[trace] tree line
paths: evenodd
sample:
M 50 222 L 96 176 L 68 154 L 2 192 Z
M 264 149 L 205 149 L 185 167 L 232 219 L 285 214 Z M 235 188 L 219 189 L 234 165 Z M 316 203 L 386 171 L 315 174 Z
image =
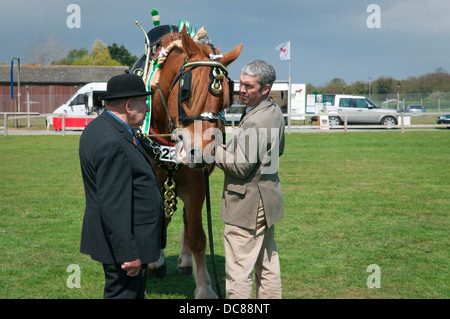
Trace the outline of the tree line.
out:
M 390 77 L 381 77 L 372 81 L 356 81 L 349 84 L 341 78 L 335 78 L 321 86 L 315 86 L 308 83 L 306 88 L 308 93 L 316 92 L 322 94 L 341 94 L 362 95 L 367 96 L 372 95 L 411 94 L 418 94 L 424 97 L 439 95 L 450 99 L 450 75 L 444 68 L 439 68 L 434 71 L 417 77 L 408 77 L 407 79 L 401 80 Z M 119 46 L 116 42 L 109 46 L 104 43 L 99 39 L 96 39 L 90 51 L 84 48 L 67 51 L 61 44 L 61 40 L 53 36 L 49 36 L 48 39 L 40 39 L 29 47 L 27 54 L 28 64 L 47 65 L 88 65 L 127 66 L 131 68 L 138 58 L 130 53 L 123 45 Z
M 408 94 L 420 94 L 427 95 L 434 93 L 450 92 L 450 74 L 442 68 L 439 68 L 434 71 L 417 77 L 409 77 L 403 80 L 399 80 L 391 77 L 380 77 L 373 81 L 358 81 L 348 84 L 342 78 L 335 78 L 328 82 L 322 86 L 315 86 L 311 84 L 307 84 L 307 92 L 316 92 L 322 94 L 340 94 L 363 95 L 368 96 L 369 92 L 374 95 L 387 95 L 400 93 L 401 95 Z
M 85 48 L 68 50 L 61 44 L 61 40 L 53 36 L 49 36 L 47 39 L 40 39 L 28 47 L 26 60 L 28 64 L 43 65 L 93 65 L 116 66 L 127 66 L 131 68 L 138 58 L 130 53 L 123 45 L 119 45 L 115 43 L 111 45 L 107 45 L 99 39 L 96 39 L 90 51 Z
M 67 56 L 59 60 L 52 61 L 52 65 L 94 65 L 117 66 L 128 66 L 131 68 L 138 58 L 130 53 L 123 45 L 119 46 L 118 44 L 114 43 L 110 46 L 105 45 L 101 40 L 97 39 L 93 45 L 91 52 L 84 48 L 80 49 L 73 49 L 68 52 Z

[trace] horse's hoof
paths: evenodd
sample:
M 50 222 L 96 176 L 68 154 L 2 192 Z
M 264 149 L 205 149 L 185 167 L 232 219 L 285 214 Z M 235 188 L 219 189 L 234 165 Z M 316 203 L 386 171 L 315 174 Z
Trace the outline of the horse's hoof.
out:
M 196 289 L 194 295 L 195 295 L 195 299 L 218 299 L 218 298 L 217 294 L 213 291 L 211 287 L 208 285 L 209 286 L 199 288 L 198 286 Z
M 161 278 L 165 277 L 165 276 L 167 272 L 167 268 L 165 262 L 164 265 L 158 268 L 148 269 L 147 273 L 148 277 L 153 278 Z
M 179 274 L 187 276 L 191 276 L 192 275 L 192 271 L 193 271 L 192 267 L 179 267 L 178 270 Z

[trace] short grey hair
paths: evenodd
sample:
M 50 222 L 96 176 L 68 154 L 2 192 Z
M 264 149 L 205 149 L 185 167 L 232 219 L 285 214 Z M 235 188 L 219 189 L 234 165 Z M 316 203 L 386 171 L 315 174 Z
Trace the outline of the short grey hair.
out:
M 276 73 L 273 67 L 268 63 L 264 61 L 260 60 L 255 60 L 248 63 L 242 68 L 241 72 L 246 75 L 253 76 L 259 76 L 259 82 L 262 88 L 267 84 L 269 84 L 271 88 L 276 79 Z

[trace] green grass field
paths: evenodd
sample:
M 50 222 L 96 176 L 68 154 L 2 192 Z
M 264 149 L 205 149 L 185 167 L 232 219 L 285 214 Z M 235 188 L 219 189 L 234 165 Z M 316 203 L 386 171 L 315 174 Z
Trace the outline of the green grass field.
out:
M 285 218 L 276 225 L 276 240 L 280 255 L 284 298 L 450 298 L 449 288 L 450 130 L 425 132 L 407 132 L 403 134 L 395 131 L 350 133 L 291 134 L 286 136 L 286 150 L 280 161 L 280 176 L 284 194 Z M 104 280 L 101 265 L 78 251 L 84 207 L 84 195 L 78 159 L 78 136 L 0 136 L 0 298 L 101 298 Z M 178 275 L 176 265 L 182 216 L 179 207 L 169 228 L 167 249 L 168 271 L 164 279 L 149 279 L 147 288 L 148 298 L 193 298 L 194 278 Z M 219 215 L 223 178 L 222 172 L 217 170 L 212 175 L 211 184 L 215 253 L 221 287 L 224 291 L 223 223 Z M 68 288 L 67 281 L 72 272 L 67 272 L 68 265 L 79 265 L 81 272 L 81 288 Z M 378 264 L 380 288 L 368 288 L 368 279 L 372 272 L 367 272 L 367 266 Z

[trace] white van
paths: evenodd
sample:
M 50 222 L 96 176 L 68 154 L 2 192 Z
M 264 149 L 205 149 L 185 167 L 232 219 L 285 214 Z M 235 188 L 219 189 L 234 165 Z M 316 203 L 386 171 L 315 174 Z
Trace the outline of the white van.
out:
M 99 110 L 103 108 L 103 102 L 97 98 L 100 96 L 106 94 L 107 82 L 94 82 L 86 84 L 82 87 L 65 103 L 52 112 L 56 116 L 47 116 L 47 130 L 51 124 L 53 126 L 53 117 L 63 114 L 67 117 L 78 117 L 82 116 L 98 114 Z

